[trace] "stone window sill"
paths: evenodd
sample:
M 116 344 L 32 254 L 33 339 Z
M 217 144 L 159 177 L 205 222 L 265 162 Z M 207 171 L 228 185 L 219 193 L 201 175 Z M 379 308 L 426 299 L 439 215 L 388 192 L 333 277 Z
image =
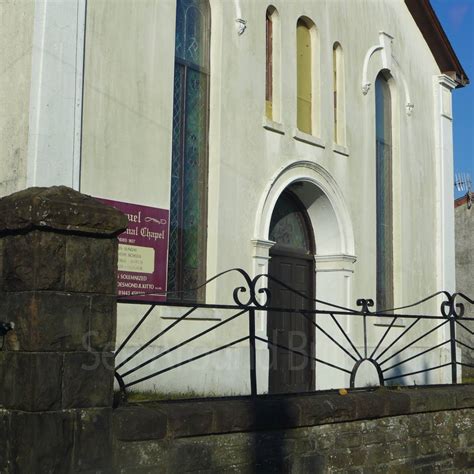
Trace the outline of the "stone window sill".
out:
M 263 122 L 263 128 L 269 131 L 284 135 L 285 133 L 284 129 L 283 124 L 274 121 L 266 117 L 264 117 Z
M 293 138 L 298 141 L 318 147 L 323 149 L 326 147 L 324 141 L 319 138 L 301 131 L 297 129 L 293 129 Z
M 350 155 L 349 150 L 346 146 L 341 145 L 334 143 L 333 144 L 333 151 L 338 154 L 349 157 L 348 156 Z

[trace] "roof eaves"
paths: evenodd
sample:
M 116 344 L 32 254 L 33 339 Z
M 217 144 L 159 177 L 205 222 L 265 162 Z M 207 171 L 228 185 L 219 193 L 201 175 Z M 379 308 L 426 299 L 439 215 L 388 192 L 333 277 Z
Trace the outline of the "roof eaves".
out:
M 455 81 L 458 87 L 463 87 L 469 84 L 470 81 L 459 60 L 437 16 L 431 5 L 429 0 L 405 0 L 405 3 L 421 32 L 431 50 L 434 57 L 442 73 L 447 75 Z

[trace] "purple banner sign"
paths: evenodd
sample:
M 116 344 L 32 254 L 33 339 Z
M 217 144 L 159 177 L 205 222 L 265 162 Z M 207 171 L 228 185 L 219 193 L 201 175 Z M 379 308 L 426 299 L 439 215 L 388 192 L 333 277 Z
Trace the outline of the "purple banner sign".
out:
M 168 210 L 97 198 L 102 202 L 115 208 L 127 215 L 129 223 L 128 228 L 118 236 L 119 244 L 118 267 L 118 295 L 131 297 L 142 300 L 159 302 L 166 300 L 168 237 L 168 226 L 169 214 Z

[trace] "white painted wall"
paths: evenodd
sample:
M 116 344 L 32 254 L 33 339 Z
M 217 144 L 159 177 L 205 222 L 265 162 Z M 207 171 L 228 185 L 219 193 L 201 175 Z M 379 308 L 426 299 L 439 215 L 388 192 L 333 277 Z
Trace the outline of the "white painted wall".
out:
M 394 138 L 393 152 L 395 287 L 396 305 L 409 303 L 453 283 L 447 253 L 452 245 L 449 228 L 448 197 L 451 182 L 449 170 L 452 162 L 449 124 L 439 118 L 438 83 L 439 69 L 403 1 L 273 1 L 279 15 L 280 63 L 279 123 L 269 122 L 264 116 L 265 70 L 265 13 L 268 3 L 249 0 L 229 1 L 211 0 L 212 22 L 211 53 L 209 187 L 207 277 L 237 265 L 251 272 L 265 272 L 268 264 L 268 228 L 274 203 L 285 186 L 301 180 L 322 196 L 308 206 L 316 238 L 317 297 L 354 308 L 356 297 L 375 297 L 375 120 L 373 80 L 382 68 L 389 69 L 392 79 Z M 83 184 L 87 190 L 115 198 L 159 206 L 167 204 L 171 129 L 174 1 L 160 1 L 162 15 L 155 16 L 154 2 L 140 2 L 141 27 L 121 3 L 99 2 L 103 17 L 100 31 L 95 12 L 92 18 L 95 47 L 88 49 L 84 151 Z M 318 28 L 321 55 L 318 59 L 321 126 L 319 136 L 307 137 L 296 130 L 296 21 L 302 14 L 312 19 Z M 141 48 L 143 30 L 163 40 L 152 56 L 160 65 L 158 86 L 147 97 L 160 119 L 153 141 L 137 142 L 137 136 L 147 136 L 136 128 L 141 119 L 133 117 L 127 104 L 141 105 L 144 96 L 137 96 L 142 75 L 155 75 L 154 65 L 142 60 L 135 64 L 129 55 Z M 345 87 L 346 147 L 333 146 L 332 46 L 337 40 L 344 51 Z M 220 387 L 229 394 L 234 390 L 227 386 L 229 377 L 239 380 L 246 375 L 245 349 L 237 359 L 242 362 L 209 384 L 211 393 Z M 203 380 L 195 371 L 182 369 L 183 376 L 165 378 L 169 389 L 184 390 L 191 382 L 204 391 Z M 228 280 L 208 290 L 208 301 L 230 302 L 232 285 Z M 346 383 L 344 376 L 335 377 L 319 367 L 319 389 Z M 345 359 L 319 337 L 318 357 Z M 413 371 L 432 363 L 437 365 L 443 357 L 442 352 L 420 362 L 415 360 L 405 371 Z M 358 341 L 362 340 L 362 325 L 356 320 L 344 323 Z M 120 64 L 121 75 L 112 72 L 113 81 L 109 85 L 111 59 L 103 56 L 103 48 Z M 132 35 L 122 39 L 112 26 L 126 20 Z M 386 328 L 373 326 L 373 321 L 368 326 L 369 340 L 378 341 Z M 419 342 L 421 348 L 440 341 L 446 334 L 441 332 Z M 428 381 L 443 382 L 447 371 L 430 373 Z M 423 323 L 411 332 L 413 340 L 432 326 Z M 236 17 L 248 21 L 243 35 L 237 34 Z M 92 82 L 100 89 L 105 83 L 108 94 L 99 95 L 91 86 Z M 268 361 L 265 347 L 257 354 L 264 366 Z M 130 167 L 136 152 L 141 156 L 140 167 Z M 116 102 L 113 114 L 107 112 L 112 96 Z M 139 188 L 121 185 L 130 181 L 144 184 Z M 422 308 L 432 312 L 438 310 L 435 302 Z M 256 327 L 262 336 L 265 332 L 264 321 Z M 404 383 L 422 382 L 418 375 Z M 152 153 L 156 147 L 163 152 L 159 157 Z M 245 333 L 246 319 L 238 330 Z M 122 146 L 113 148 L 114 140 L 119 140 Z M 185 333 L 194 323 L 186 322 Z M 265 376 L 259 384 L 265 390 Z M 207 326 L 202 321 L 194 329 Z M 441 194 L 441 199 L 426 199 Z M 403 328 L 392 331 L 397 336 Z
M 394 118 L 394 211 L 395 293 L 396 304 L 411 302 L 442 288 L 453 288 L 453 273 L 449 258 L 453 246 L 448 208 L 452 181 L 451 126 L 444 112 L 450 101 L 445 79 L 440 86 L 440 71 L 426 43 L 402 0 L 317 0 L 273 1 L 279 15 L 281 52 L 279 124 L 265 120 L 265 2 L 252 0 L 210 0 L 212 18 L 211 45 L 207 277 L 237 265 L 251 272 L 265 270 L 268 259 L 268 222 L 282 182 L 305 181 L 315 192 L 325 194 L 310 211 L 316 237 L 317 297 L 353 307 L 356 297 L 375 297 L 375 116 L 373 87 L 368 87 L 382 68 L 391 70 Z M 89 0 L 85 19 L 85 0 L 3 2 L 1 45 L 8 43 L 6 75 L 1 75 L 1 96 L 12 108 L 0 113 L 2 134 L 9 146 L 0 151 L 0 192 L 6 193 L 28 185 L 68 184 L 88 194 L 169 209 L 174 51 L 175 0 Z M 319 32 L 320 54 L 314 67 L 319 68 L 319 136 L 305 136 L 296 130 L 296 21 L 302 14 L 313 20 Z M 339 41 L 344 51 L 346 136 L 345 147 L 333 146 L 332 67 L 332 44 Z M 246 370 L 244 354 L 235 370 L 212 378 L 210 392 L 224 385 L 224 377 L 238 382 Z M 235 282 L 227 281 L 206 292 L 209 301 L 229 302 Z M 198 372 L 185 370 L 183 377 L 169 378 L 170 388 L 178 390 L 201 382 Z M 119 341 L 130 324 L 130 307 L 119 307 Z M 211 325 L 210 321 L 189 322 L 183 332 Z M 248 22 L 244 34 L 237 35 L 237 17 Z M 16 28 L 11 25 L 21 25 L 19 39 L 10 47 Z M 161 328 L 165 320 L 158 319 L 150 330 Z M 79 138 L 82 132 L 82 156 L 79 164 Z M 150 335 L 148 331 L 136 341 L 138 345 Z M 85 53 L 81 50 L 85 23 Z M 237 331 L 245 331 L 247 322 L 242 322 Z M 265 365 L 266 348 L 260 353 Z M 85 74 L 81 79 L 83 53 Z M 258 329 L 264 335 L 264 323 Z
M 2 50 L 2 73 L 0 77 L 0 96 L 2 107 L 0 118 L 2 141 L 0 167 L 0 194 L 6 194 L 31 186 L 65 185 L 78 189 L 79 185 L 82 97 L 82 82 L 86 0 L 8 0 L 0 3 L 1 24 L 0 43 Z
M 142 0 L 133 2 L 125 0 L 97 0 L 88 3 L 86 40 L 81 180 L 81 191 L 97 196 L 123 201 L 169 209 L 170 171 L 173 87 L 175 2 L 168 0 Z
M 27 186 L 42 186 L 65 185 L 79 190 L 82 96 L 84 37 L 86 0 L 36 0 L 35 4 L 30 101 L 27 176 Z
M 28 147 L 29 109 L 29 95 L 31 80 L 31 64 L 33 37 L 34 3 L 20 0 L 5 2 L 0 2 L 0 105 L 0 197 L 26 187 L 26 174 Z

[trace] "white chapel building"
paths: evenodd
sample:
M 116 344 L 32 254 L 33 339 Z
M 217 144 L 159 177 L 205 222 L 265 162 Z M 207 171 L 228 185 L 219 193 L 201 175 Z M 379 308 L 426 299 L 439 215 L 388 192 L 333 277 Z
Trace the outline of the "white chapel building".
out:
M 168 217 L 163 254 L 160 258 L 169 302 L 188 304 L 232 304 L 232 290 L 243 282 L 229 273 L 200 290 L 193 290 L 218 273 L 240 267 L 252 277 L 266 273 L 310 297 L 353 309 L 358 298 L 373 298 L 377 310 L 404 306 L 440 290 L 455 291 L 452 120 L 451 94 L 470 83 L 428 0 L 28 0 L 0 3 L 2 62 L 0 128 L 0 196 L 31 186 L 65 185 L 98 198 L 163 211 Z M 194 393 L 233 394 L 248 393 L 248 343 L 242 343 L 147 381 L 141 388 Z M 293 379 L 275 380 L 267 343 L 257 344 L 258 392 L 278 391 L 284 386 L 290 391 L 348 386 L 348 373 L 332 373 L 329 367 L 310 364 Z M 137 359 L 140 363 L 226 318 L 216 310 L 201 310 L 141 352 Z M 248 331 L 248 319 L 240 319 L 185 346 L 180 353 L 138 372 L 138 377 L 204 352 Z M 257 311 L 256 333 L 264 339 L 270 331 L 307 331 L 308 344 L 316 342 L 315 357 L 342 365 L 347 357 L 311 326 L 279 326 Z M 123 359 L 178 318 L 177 308 L 157 307 L 121 354 Z M 144 313 L 144 305 L 118 304 L 118 345 Z M 447 346 L 407 365 L 405 372 L 443 364 L 447 359 Z M 440 370 L 400 379 L 399 383 L 445 383 L 448 372 Z M 338 320 L 360 349 L 362 343 L 361 320 L 345 318 Z M 388 325 L 380 318 L 370 319 L 368 335 L 378 341 Z M 411 348 L 410 356 L 442 341 L 443 334 L 436 333 Z M 397 337 L 411 322 L 404 320 L 394 328 L 390 341 Z M 438 299 L 422 307 L 424 311 L 440 313 Z

